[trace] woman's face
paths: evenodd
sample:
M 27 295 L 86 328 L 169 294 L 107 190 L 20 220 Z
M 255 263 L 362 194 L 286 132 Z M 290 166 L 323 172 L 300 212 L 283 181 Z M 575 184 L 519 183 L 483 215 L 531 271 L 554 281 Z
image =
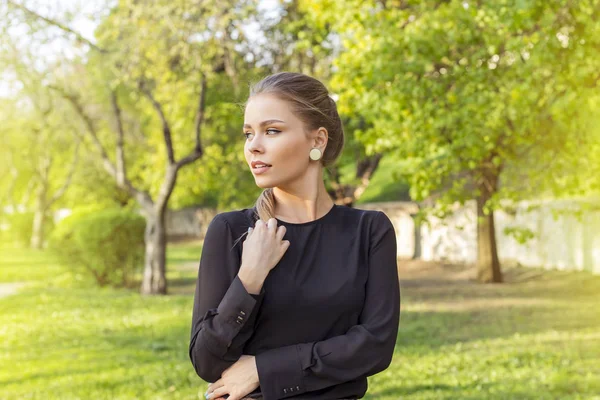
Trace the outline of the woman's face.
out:
M 251 97 L 246 106 L 243 131 L 246 137 L 244 151 L 246 160 L 254 176 L 257 187 L 268 188 L 279 186 L 285 186 L 301 178 L 306 172 L 310 162 L 309 153 L 312 147 L 311 142 L 305 133 L 303 123 L 294 115 L 288 102 L 269 94 L 262 94 Z M 256 161 L 260 161 L 271 166 L 263 169 L 255 169 L 251 163 Z

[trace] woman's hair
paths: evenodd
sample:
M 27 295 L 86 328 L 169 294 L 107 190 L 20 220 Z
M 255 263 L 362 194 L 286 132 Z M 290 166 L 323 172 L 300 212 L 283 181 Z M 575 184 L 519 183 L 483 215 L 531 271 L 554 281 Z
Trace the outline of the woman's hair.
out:
M 315 130 L 322 126 L 328 131 L 328 142 L 320 162 L 325 167 L 332 165 L 341 153 L 344 145 L 344 134 L 342 122 L 338 113 L 335 101 L 330 97 L 327 89 L 323 83 L 316 79 L 305 74 L 289 72 L 280 72 L 268 76 L 251 86 L 247 104 L 251 97 L 261 94 L 271 94 L 287 102 L 291 105 L 293 113 L 304 123 L 306 133 L 311 130 Z M 255 204 L 257 213 L 254 218 L 266 221 L 274 217 L 275 200 L 273 194 L 273 188 L 267 188 L 261 193 Z M 307 152 L 306 157 L 310 157 Z

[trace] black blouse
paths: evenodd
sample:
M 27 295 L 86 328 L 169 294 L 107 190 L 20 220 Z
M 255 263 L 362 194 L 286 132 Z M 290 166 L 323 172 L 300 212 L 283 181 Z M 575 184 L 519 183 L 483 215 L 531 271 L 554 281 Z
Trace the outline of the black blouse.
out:
M 286 226 L 285 240 L 290 240 L 290 245 L 280 261 L 269 273 L 258 296 L 249 294 L 237 276 L 241 263 L 242 245 L 249 226 L 254 226 L 256 208 L 250 208 L 217 214 L 208 226 L 201 255 L 194 301 L 189 356 L 198 376 L 208 382 L 214 382 L 244 354 L 255 356 L 260 386 L 247 397 L 263 396 L 264 400 L 274 400 L 283 398 L 326 400 L 363 397 L 367 390 L 367 377 L 385 370 L 391 363 L 398 332 L 400 313 L 400 291 L 397 268 L 397 245 L 394 227 L 385 213 L 374 210 L 364 210 L 335 205 L 327 214 L 315 220 L 303 223 L 277 222 Z

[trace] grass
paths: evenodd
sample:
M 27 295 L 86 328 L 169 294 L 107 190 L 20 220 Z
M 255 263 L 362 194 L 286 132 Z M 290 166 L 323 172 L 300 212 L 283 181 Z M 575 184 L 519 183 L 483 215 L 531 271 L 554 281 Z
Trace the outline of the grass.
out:
M 30 250 L 1 248 L 0 272 L 1 280 L 30 282 L 18 294 L 0 299 L 0 399 L 196 399 L 205 386 L 195 374 L 186 353 L 189 341 L 192 299 L 189 293 L 176 294 L 183 286 L 173 285 L 172 295 L 143 297 L 132 291 L 93 287 L 84 279 L 74 276 L 45 257 L 44 253 Z M 168 258 L 169 270 L 168 279 L 177 282 L 187 282 L 187 286 L 193 287 L 201 248 L 198 244 L 170 247 Z
M 372 397 L 380 399 L 597 399 L 600 392 L 600 315 L 598 311 L 600 296 L 600 277 L 586 273 L 550 271 L 515 268 L 505 270 L 506 283 L 499 285 L 481 285 L 469 280 L 475 271 L 457 266 L 418 262 L 406 262 L 400 268 L 403 297 L 401 328 L 393 364 L 388 370 L 372 378 Z
M 472 271 L 465 267 L 418 262 L 401 262 L 402 309 L 399 337 L 392 365 L 385 371 L 369 378 L 368 399 L 599 399 L 600 387 L 600 277 L 584 272 L 565 272 L 515 268 L 505 270 L 506 283 L 499 285 L 480 285 L 468 280 Z M 170 245 L 168 259 L 169 296 L 142 297 L 133 291 L 96 288 L 82 277 L 72 275 L 41 252 L 4 246 L 0 248 L 0 282 L 30 282 L 16 294 L 0 299 L 0 399 L 198 399 L 207 386 L 195 375 L 187 354 L 193 292 L 201 247 L 198 243 Z

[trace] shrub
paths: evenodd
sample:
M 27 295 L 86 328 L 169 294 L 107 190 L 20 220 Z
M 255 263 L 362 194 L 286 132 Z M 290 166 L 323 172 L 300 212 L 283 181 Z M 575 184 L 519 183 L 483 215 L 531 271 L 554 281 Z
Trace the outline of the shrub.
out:
M 92 277 L 99 286 L 133 287 L 135 273 L 143 267 L 144 253 L 144 239 L 145 219 L 137 213 L 121 209 L 107 209 L 99 211 L 92 211 L 76 212 L 60 221 L 50 238 L 48 248 L 56 256 L 58 261 L 74 271 L 86 274 Z

